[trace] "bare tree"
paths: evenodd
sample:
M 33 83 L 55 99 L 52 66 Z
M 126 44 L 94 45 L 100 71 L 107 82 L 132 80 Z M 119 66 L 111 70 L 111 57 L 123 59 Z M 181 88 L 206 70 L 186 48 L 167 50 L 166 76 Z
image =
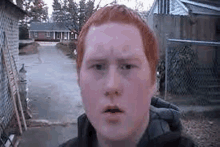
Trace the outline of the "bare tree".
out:
M 137 11 L 139 11 L 143 9 L 143 2 L 139 0 L 140 1 L 136 0 L 135 1 L 135 6 L 134 10 Z
M 75 30 L 77 34 L 78 33 L 79 33 L 82 27 L 92 14 L 99 9 L 100 5 L 100 4 L 102 0 L 99 0 L 99 2 L 95 7 L 95 0 L 80 0 L 79 3 L 77 3 L 72 0 L 54 0 L 53 7 L 53 18 L 54 22 L 62 22 L 68 29 L 72 31 Z

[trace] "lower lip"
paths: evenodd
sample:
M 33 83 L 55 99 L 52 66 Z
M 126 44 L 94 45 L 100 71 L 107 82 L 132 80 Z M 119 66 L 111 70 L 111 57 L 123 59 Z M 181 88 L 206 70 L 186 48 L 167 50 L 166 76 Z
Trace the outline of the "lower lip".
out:
M 114 124 L 120 122 L 121 118 L 124 114 L 125 113 L 104 113 L 105 120 L 109 123 L 113 123 Z

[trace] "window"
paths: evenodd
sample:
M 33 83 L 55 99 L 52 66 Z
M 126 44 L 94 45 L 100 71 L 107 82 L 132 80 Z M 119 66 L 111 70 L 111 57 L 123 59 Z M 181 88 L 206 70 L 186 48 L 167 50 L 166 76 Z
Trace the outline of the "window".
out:
M 57 35 L 57 39 L 60 39 L 60 33 L 58 31 Z
M 170 0 L 166 0 L 166 7 L 165 11 L 166 9 L 166 14 L 169 14 L 170 10 Z
M 64 32 L 64 39 L 67 39 L 67 32 Z
M 161 14 L 169 14 L 170 4 L 170 0 L 158 0 L 158 13 Z
M 71 32 L 71 39 L 74 39 L 74 34 L 75 33 Z
M 50 32 L 47 32 L 47 37 L 50 37 Z
M 38 37 L 38 33 L 36 32 L 34 32 L 34 37 L 37 38 Z

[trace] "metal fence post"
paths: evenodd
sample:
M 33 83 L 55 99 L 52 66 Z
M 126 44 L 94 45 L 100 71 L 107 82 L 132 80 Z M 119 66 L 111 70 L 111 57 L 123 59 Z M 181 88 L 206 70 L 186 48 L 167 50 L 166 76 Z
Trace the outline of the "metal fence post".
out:
M 168 79 L 167 78 L 168 74 L 167 76 L 168 70 L 168 53 L 169 41 L 167 35 L 166 37 L 166 42 L 167 40 L 166 47 L 165 55 L 166 53 L 165 58 L 166 58 L 165 61 L 165 98 L 163 99 L 167 100 L 167 85 L 168 85 L 167 83 Z

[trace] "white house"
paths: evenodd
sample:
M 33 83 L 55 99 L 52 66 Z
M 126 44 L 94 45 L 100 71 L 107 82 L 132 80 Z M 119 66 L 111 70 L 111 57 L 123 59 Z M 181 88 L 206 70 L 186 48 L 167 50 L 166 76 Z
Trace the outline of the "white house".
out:
M 153 18 L 153 14 L 159 14 L 178 15 L 205 15 L 220 16 L 220 2 L 214 1 L 195 0 L 155 0 L 150 10 L 148 17 L 148 23 L 152 28 Z

